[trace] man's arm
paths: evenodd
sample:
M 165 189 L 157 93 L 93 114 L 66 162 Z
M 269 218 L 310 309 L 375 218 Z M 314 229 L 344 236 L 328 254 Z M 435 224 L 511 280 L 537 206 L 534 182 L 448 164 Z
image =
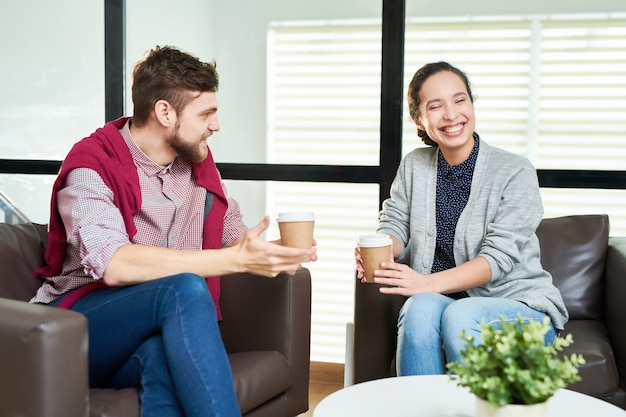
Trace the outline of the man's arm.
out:
M 133 244 L 122 245 L 114 254 L 105 270 L 104 277 L 105 283 L 110 286 L 129 285 L 179 273 L 188 272 L 204 276 L 218 276 L 238 272 L 250 272 L 261 276 L 273 277 L 282 272 L 293 274 L 300 268 L 302 260 L 315 254 L 315 249 L 301 249 L 285 247 L 262 240 L 260 236 L 269 226 L 269 218 L 267 215 L 259 224 L 252 228 L 232 246 L 226 248 L 197 251 L 180 250 Z
M 102 278 L 107 285 L 113 286 L 133 284 L 188 271 L 203 276 L 217 276 L 233 272 L 252 272 L 259 275 L 274 276 L 281 272 L 295 272 L 304 258 L 311 255 L 312 251 L 284 247 L 263 241 L 259 236 L 269 226 L 269 218 L 265 219 L 254 228 L 249 230 L 228 248 L 211 250 L 182 250 L 130 243 L 121 214 L 113 201 L 114 195 L 95 171 L 88 169 L 76 169 L 69 173 L 63 188 L 58 195 L 59 212 L 63 221 L 70 246 L 77 259 L 76 266 L 82 266 L 85 272 L 97 280 Z

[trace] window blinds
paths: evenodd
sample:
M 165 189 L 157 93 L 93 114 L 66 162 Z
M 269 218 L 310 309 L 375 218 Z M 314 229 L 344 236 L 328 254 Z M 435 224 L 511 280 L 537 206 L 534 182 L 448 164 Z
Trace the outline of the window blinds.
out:
M 486 142 L 528 157 L 539 169 L 626 169 L 626 15 L 608 15 L 582 16 L 504 16 L 407 19 L 405 47 L 405 91 L 414 72 L 426 62 L 446 60 L 468 73 L 476 100 L 477 131 Z M 329 21 L 325 22 L 278 22 L 270 26 L 268 34 L 268 163 L 377 165 L 379 141 L 381 26 L 376 22 Z M 308 265 L 313 275 L 313 310 L 312 361 L 344 362 L 345 323 L 352 321 L 353 257 L 356 235 L 373 231 L 377 218 L 377 187 L 353 184 L 273 183 L 268 188 L 268 212 L 288 209 L 314 211 L 318 214 L 317 232 L 320 260 Z M 582 213 L 607 213 L 611 216 L 612 234 L 626 234 L 626 192 L 619 190 L 543 189 L 546 217 Z M 422 144 L 408 115 L 404 102 L 404 153 Z

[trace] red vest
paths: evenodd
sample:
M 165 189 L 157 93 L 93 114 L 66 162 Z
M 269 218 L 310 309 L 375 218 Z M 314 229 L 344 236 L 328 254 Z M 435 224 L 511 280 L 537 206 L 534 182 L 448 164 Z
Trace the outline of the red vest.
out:
M 63 162 L 59 173 L 53 186 L 51 202 L 48 243 L 45 255 L 46 265 L 34 272 L 35 276 L 52 277 L 61 274 L 66 247 L 66 234 L 57 207 L 56 196 L 68 173 L 74 168 L 89 168 L 96 171 L 113 193 L 115 205 L 119 208 L 130 240 L 137 232 L 133 219 L 140 209 L 142 200 L 137 170 L 129 149 L 119 131 L 126 123 L 129 118 L 119 118 L 98 129 L 90 136 L 83 139 L 74 145 Z M 207 158 L 199 163 L 191 163 L 196 183 L 215 195 L 213 203 L 204 223 L 202 249 L 221 249 L 224 218 L 228 204 L 221 185 L 221 180 L 210 151 Z M 64 298 L 58 307 L 69 308 L 81 297 L 89 292 L 106 287 L 101 280 L 70 291 Z M 208 277 L 206 279 L 220 319 L 221 317 L 219 306 L 220 284 L 219 277 Z

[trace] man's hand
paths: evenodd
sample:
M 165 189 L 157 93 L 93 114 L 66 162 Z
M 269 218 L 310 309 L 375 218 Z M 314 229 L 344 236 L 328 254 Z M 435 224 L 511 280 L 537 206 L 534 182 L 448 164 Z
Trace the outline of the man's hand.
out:
M 235 247 L 237 251 L 237 261 L 241 264 L 242 270 L 259 275 L 270 277 L 274 277 L 283 272 L 294 274 L 301 266 L 303 260 L 310 257 L 312 261 L 317 261 L 316 248 L 302 249 L 285 247 L 276 243 L 264 241 L 260 236 L 269 226 L 270 220 L 268 215 L 261 222 L 248 230 L 242 238 L 236 242 Z
M 314 261 L 317 257 L 315 248 L 307 249 L 289 248 L 265 241 L 259 237 L 269 227 L 269 217 L 266 216 L 258 225 L 248 230 L 246 234 L 235 241 L 233 245 L 227 248 L 199 250 L 182 250 L 136 244 L 127 244 L 122 246 L 115 252 L 104 273 L 104 281 L 108 286 L 130 285 L 184 272 L 196 273 L 201 276 L 218 276 L 241 272 L 248 272 L 269 277 L 274 277 L 283 271 L 292 274 L 299 269 L 302 261 L 309 257 Z

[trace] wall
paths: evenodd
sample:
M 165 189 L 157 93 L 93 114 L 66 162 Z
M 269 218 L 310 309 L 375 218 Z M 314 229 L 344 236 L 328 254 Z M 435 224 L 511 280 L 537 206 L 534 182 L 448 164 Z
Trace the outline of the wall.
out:
M 214 9 L 214 2 L 203 0 L 181 0 L 175 3 L 167 0 L 126 0 L 126 77 L 127 81 L 126 90 L 126 113 L 131 115 L 132 109 L 130 77 L 135 63 L 143 57 L 144 53 L 158 45 L 171 45 L 193 54 L 205 61 L 214 60 L 214 28 L 213 21 L 215 16 Z

